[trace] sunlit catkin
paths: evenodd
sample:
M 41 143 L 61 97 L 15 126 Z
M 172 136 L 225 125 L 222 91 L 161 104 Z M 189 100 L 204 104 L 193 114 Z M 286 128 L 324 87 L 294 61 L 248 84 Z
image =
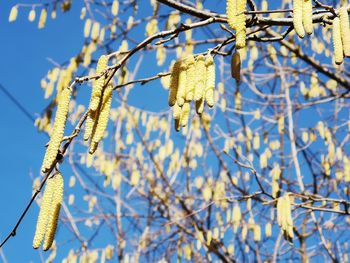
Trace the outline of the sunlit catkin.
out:
M 40 29 L 44 28 L 46 22 L 47 16 L 47 10 L 44 8 L 43 10 L 42 8 L 39 19 L 38 28 Z
M 112 83 L 109 83 L 105 89 L 103 93 L 102 103 L 101 106 L 96 125 L 92 138 L 91 145 L 89 152 L 91 154 L 93 154 L 97 147 L 97 145 L 102 139 L 106 130 L 109 118 L 110 110 L 112 99 L 113 87 Z
M 235 25 L 236 16 L 236 12 L 237 0 L 227 0 L 226 5 L 226 13 L 228 21 L 229 26 L 234 30 L 236 29 L 236 23 Z
M 215 67 L 214 60 L 212 56 L 208 54 L 206 57 L 205 63 L 206 65 L 206 81 L 205 94 L 205 98 L 206 102 L 209 107 L 213 107 L 214 105 L 214 99 L 215 79 Z
M 192 101 L 194 98 L 195 86 L 196 72 L 195 59 L 193 55 L 191 55 L 186 58 L 187 69 L 186 72 L 186 100 L 188 101 Z
M 100 28 L 100 24 L 98 22 L 94 22 L 92 26 L 91 33 L 91 39 L 93 40 L 97 40 L 99 36 Z
M 293 0 L 293 22 L 294 28 L 297 34 L 300 38 L 303 38 L 305 36 L 305 32 L 303 24 L 303 1 L 306 1 L 304 0 Z
M 334 60 L 336 64 L 340 65 L 343 61 L 343 52 L 341 34 L 340 23 L 340 19 L 337 17 L 335 17 L 333 21 L 332 32 L 333 43 L 334 53 Z
M 112 4 L 111 11 L 111 12 L 113 16 L 117 16 L 118 15 L 119 7 L 119 2 L 118 0 L 114 0 Z
M 181 106 L 183 105 L 185 101 L 186 91 L 186 65 L 183 60 L 182 60 L 179 68 L 179 72 L 178 87 L 176 98 L 176 101 L 179 106 Z
M 44 239 L 46 229 L 50 211 L 52 200 L 53 193 L 54 189 L 53 179 L 49 178 L 47 180 L 45 188 L 41 202 L 40 209 L 37 222 L 36 229 L 33 241 L 33 248 L 36 249 L 40 247 Z
M 101 76 L 93 82 L 92 93 L 89 107 L 92 111 L 96 111 L 98 108 L 101 99 L 102 93 L 102 89 L 104 85 L 105 80 L 105 76 Z M 97 63 L 96 70 L 96 75 L 100 75 L 106 70 L 108 61 L 108 57 L 106 55 L 102 55 L 99 59 Z
M 54 123 L 53 130 L 45 155 L 41 170 L 45 173 L 49 171 L 55 160 L 58 153 L 59 149 L 64 133 L 69 107 L 70 100 L 72 92 L 71 88 L 65 88 L 61 93 L 58 99 L 58 103 L 57 110 Z
M 344 54 L 346 57 L 350 57 L 350 29 L 349 18 L 346 5 L 342 5 L 339 10 L 339 14 L 341 31 L 341 36 Z
M 194 100 L 198 101 L 202 99 L 204 94 L 206 82 L 206 73 L 205 75 L 206 69 L 205 62 L 205 58 L 203 55 L 199 55 L 197 58 L 196 65 L 196 78 L 195 85 Z
M 18 8 L 16 5 L 12 7 L 10 11 L 9 18 L 8 17 L 9 22 L 14 22 L 16 20 L 18 13 Z
M 96 111 L 93 111 L 89 110 L 85 124 L 85 129 L 83 138 L 85 141 L 89 140 L 90 137 L 92 133 L 94 125 L 97 115 L 98 115 Z
M 92 22 L 91 19 L 87 18 L 89 19 L 86 19 L 84 26 L 84 36 L 85 38 L 89 37 L 91 29 Z
M 303 25 L 305 30 L 307 34 L 311 35 L 313 32 L 313 28 L 312 11 L 312 0 L 303 0 L 302 20 Z
M 33 9 L 29 12 L 28 19 L 31 23 L 32 22 L 35 20 L 36 12 L 35 14 L 35 9 Z
M 185 102 L 183 105 L 182 109 L 181 118 L 181 123 L 180 123 L 183 127 L 187 126 L 190 113 L 190 104 L 189 102 Z
M 169 92 L 168 100 L 168 104 L 170 107 L 174 105 L 176 102 L 177 93 L 178 89 L 179 79 L 180 66 L 181 62 L 179 61 L 178 61 L 174 63 L 174 64 L 171 71 L 170 81 Z
M 58 220 L 61 206 L 63 198 L 63 191 L 64 185 L 63 178 L 61 174 L 62 173 L 56 173 L 52 179 L 53 194 L 52 195 L 52 201 L 50 205 L 50 212 L 48 216 L 47 228 L 46 230 L 44 242 L 43 247 L 44 251 L 49 250 L 53 242 L 57 227 Z
M 237 11 L 236 22 L 236 27 L 235 25 L 236 31 L 236 47 L 237 49 L 244 48 L 246 45 L 246 14 L 245 16 L 247 0 L 238 0 L 237 2 L 237 6 L 236 13 Z

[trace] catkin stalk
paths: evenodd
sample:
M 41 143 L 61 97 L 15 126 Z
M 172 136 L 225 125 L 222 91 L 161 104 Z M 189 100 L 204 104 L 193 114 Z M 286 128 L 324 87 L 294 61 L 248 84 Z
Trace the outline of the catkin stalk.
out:
M 294 28 L 297 34 L 300 38 L 303 38 L 305 35 L 305 31 L 303 25 L 303 1 L 305 0 L 293 0 L 293 22 Z
M 341 35 L 340 20 L 338 17 L 335 17 L 333 21 L 332 32 L 333 41 L 334 55 L 334 60 L 336 64 L 340 65 L 343 61 L 343 52 Z
M 33 248 L 36 249 L 40 247 L 44 239 L 46 229 L 50 211 L 52 200 L 54 189 L 53 179 L 49 178 L 48 177 L 47 181 L 43 195 L 37 222 L 36 229 L 33 241 Z
M 194 100 L 197 101 L 201 100 L 203 98 L 205 89 L 206 81 L 206 74 L 203 74 L 206 72 L 205 59 L 203 55 L 199 55 L 197 58 L 196 65 L 196 78 L 195 85 Z
M 180 66 L 181 62 L 180 61 L 176 61 L 178 62 L 175 62 L 172 68 L 170 79 L 169 94 L 168 100 L 168 104 L 171 108 L 176 102 L 176 98 L 178 89 L 179 79 Z
M 344 54 L 346 57 L 350 57 L 350 29 L 349 18 L 346 5 L 344 5 L 340 7 L 339 12 L 340 22 L 341 32 L 341 36 Z
M 91 146 L 89 152 L 91 154 L 93 154 L 96 149 L 98 144 L 102 139 L 104 135 L 108 123 L 110 110 L 112 99 L 113 87 L 112 83 L 109 83 L 105 89 L 103 93 L 102 103 L 101 106 L 99 114 L 94 131 L 92 137 Z
M 89 109 L 93 110 L 91 111 L 96 111 L 98 108 L 101 98 L 102 94 L 102 90 L 105 80 L 105 76 L 101 76 L 101 77 L 93 81 L 92 93 L 90 101 Z M 96 72 L 97 76 L 101 74 L 106 70 L 108 61 L 108 57 L 104 55 L 102 55 L 99 59 L 97 63 Z
M 69 107 L 70 100 L 72 92 L 71 88 L 65 88 L 61 93 L 58 101 L 58 105 L 54 123 L 53 130 L 45 155 L 41 170 L 44 173 L 48 172 L 55 160 L 58 153 L 59 149 L 64 133 Z
M 303 25 L 305 30 L 307 34 L 311 35 L 313 32 L 313 28 L 312 11 L 312 0 L 303 0 L 302 20 Z
M 206 79 L 205 98 L 206 102 L 209 107 L 213 107 L 214 105 L 214 99 L 215 79 L 215 66 L 214 61 L 212 56 L 208 54 L 206 57 L 206 62 L 205 60 L 206 66 Z
M 58 220 L 61 206 L 63 198 L 63 191 L 64 185 L 63 178 L 61 174 L 62 173 L 56 173 L 52 179 L 52 186 L 54 190 L 53 189 L 52 201 L 50 205 L 50 212 L 48 217 L 48 221 L 43 247 L 44 251 L 49 250 L 53 242 L 57 227 Z

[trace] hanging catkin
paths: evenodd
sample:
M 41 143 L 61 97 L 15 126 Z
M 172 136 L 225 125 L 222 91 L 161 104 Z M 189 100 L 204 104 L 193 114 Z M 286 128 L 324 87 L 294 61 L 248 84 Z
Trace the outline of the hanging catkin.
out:
M 180 66 L 181 62 L 180 61 L 176 61 L 173 66 L 171 71 L 170 82 L 169 91 L 168 104 L 170 107 L 174 105 L 176 102 L 176 98 L 178 89 L 179 79 Z
M 69 104 L 72 92 L 70 88 L 65 88 L 61 93 L 58 102 L 57 110 L 54 123 L 53 130 L 45 155 L 41 170 L 45 173 L 49 171 L 55 160 L 58 153 L 61 142 L 63 137 L 69 108 Z
M 213 107 L 214 105 L 214 99 L 215 79 L 215 66 L 214 61 L 212 56 L 208 54 L 206 57 L 205 63 L 206 65 L 206 79 L 205 98 L 206 102 L 209 107 Z
M 52 201 L 50 205 L 50 212 L 48 216 L 48 220 L 43 247 L 43 251 L 49 250 L 53 242 L 57 227 L 58 220 L 61 206 L 63 198 L 63 194 L 64 182 L 61 173 L 56 173 L 52 179 L 53 194 L 52 195 Z
M 195 85 L 196 74 L 195 59 L 193 55 L 190 55 L 186 60 L 187 67 L 186 74 L 186 100 L 188 101 L 192 101 L 194 98 Z
M 182 109 L 181 118 L 181 123 L 180 123 L 183 127 L 187 126 L 188 121 L 190 112 L 190 104 L 189 102 L 185 102 L 183 105 Z
M 234 30 L 236 29 L 236 23 L 235 25 L 236 16 L 236 12 L 237 0 L 227 0 L 226 7 L 226 13 L 228 21 L 229 26 Z
M 305 0 L 293 0 L 293 22 L 294 28 L 299 37 L 302 38 L 305 36 L 305 31 L 303 25 L 303 1 Z
M 33 248 L 36 249 L 40 247 L 42 243 L 44 238 L 47 225 L 51 206 L 54 189 L 53 179 L 48 177 L 45 188 L 41 202 L 40 209 L 37 221 L 35 235 L 34 234 L 33 244 Z
M 178 105 L 181 106 L 183 105 L 185 101 L 186 91 L 186 64 L 182 59 L 180 66 L 179 74 L 178 87 L 176 99 Z
M 310 35 L 313 33 L 313 28 L 312 11 L 312 0 L 303 0 L 302 20 L 303 25 L 306 32 L 307 33 Z
M 346 2 L 345 1 L 345 5 L 342 5 L 339 10 L 340 23 L 341 31 L 341 36 L 344 54 L 346 57 L 350 57 L 350 30 L 349 17 L 348 15 Z
M 238 0 L 237 3 L 237 8 L 236 27 L 235 25 L 236 31 L 236 47 L 237 49 L 244 48 L 246 45 L 246 14 L 245 16 L 246 8 L 246 4 L 247 0 Z
M 89 109 L 93 110 L 91 111 L 96 111 L 98 108 L 101 98 L 102 94 L 102 90 L 105 80 L 105 76 L 101 76 L 93 82 L 92 93 L 90 101 Z M 97 63 L 96 70 L 96 75 L 100 75 L 101 74 L 106 70 L 108 61 L 108 57 L 106 55 L 102 55 L 99 59 Z
M 100 111 L 98 115 L 98 119 L 96 121 L 96 126 L 93 133 L 90 148 L 89 153 L 92 154 L 94 153 L 96 149 L 98 144 L 102 139 L 106 130 L 109 118 L 110 110 L 112 99 L 113 87 L 112 83 L 109 83 L 103 92 L 102 104 L 101 105 Z
M 205 89 L 206 81 L 206 73 L 205 75 L 206 70 L 205 63 L 205 59 L 203 55 L 199 55 L 197 58 L 196 65 L 196 78 L 195 85 L 194 100 L 197 101 L 201 100 L 203 97 Z
M 340 64 L 343 62 L 343 51 L 341 35 L 340 20 L 338 17 L 335 17 L 333 21 L 332 32 L 333 41 L 334 55 L 334 59 L 335 63 L 339 65 Z

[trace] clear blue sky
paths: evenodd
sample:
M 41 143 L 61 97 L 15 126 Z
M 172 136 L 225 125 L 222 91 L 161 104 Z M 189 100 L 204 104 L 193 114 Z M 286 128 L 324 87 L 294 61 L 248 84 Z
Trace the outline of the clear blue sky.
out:
M 17 20 L 13 23 L 8 23 L 8 17 L 11 7 L 18 1 L 2 1 L 0 11 L 0 33 L 1 37 L 0 60 L 0 83 L 34 116 L 42 111 L 46 104 L 40 84 L 40 80 L 52 66 L 49 57 L 60 63 L 77 53 L 80 49 L 84 40 L 82 32 L 83 23 L 79 18 L 80 7 L 78 3 L 74 3 L 72 12 L 62 14 L 59 10 L 56 20 L 48 19 L 44 29 L 39 30 L 37 26 L 37 20 L 31 24 L 27 19 L 30 8 L 20 8 Z M 14 225 L 31 196 L 32 182 L 30 176 L 37 177 L 40 169 L 45 144 L 48 140 L 44 134 L 39 134 L 33 124 L 0 90 L 0 110 L 2 114 L 0 128 L 0 135 L 2 139 L 0 155 L 1 170 L 0 175 L 0 209 L 1 213 L 0 226 L 0 240 L 4 238 Z M 36 262 L 40 260 L 38 251 L 32 249 L 32 241 L 38 209 L 36 203 L 32 207 L 19 228 L 16 237 L 11 239 L 4 247 L 4 254 L 9 262 Z

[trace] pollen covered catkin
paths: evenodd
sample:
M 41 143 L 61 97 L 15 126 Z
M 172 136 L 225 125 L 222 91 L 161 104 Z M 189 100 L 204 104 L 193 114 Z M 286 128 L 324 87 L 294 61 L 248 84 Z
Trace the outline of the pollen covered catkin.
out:
M 246 45 L 246 16 L 245 14 L 246 10 L 246 6 L 247 0 L 237 0 L 237 4 L 236 10 L 237 14 L 236 19 L 236 27 L 235 25 L 236 31 L 236 47 L 237 49 L 244 48 Z
M 178 105 L 181 106 L 183 105 L 185 101 L 186 91 L 186 64 L 183 62 L 185 61 L 181 61 L 179 73 L 178 88 L 177 92 L 176 99 Z
M 181 62 L 180 61 L 176 61 L 173 66 L 171 71 L 170 82 L 169 91 L 168 104 L 171 108 L 176 102 L 177 93 L 178 89 L 179 79 L 180 66 Z
M 89 140 L 90 137 L 92 133 L 95 121 L 97 116 L 97 112 L 95 111 L 89 110 L 85 124 L 85 129 L 83 138 L 85 141 Z
M 183 105 L 182 109 L 181 118 L 181 126 L 185 127 L 186 126 L 187 126 L 190 113 L 190 104 L 189 102 L 185 102 Z
M 335 17 L 333 21 L 332 32 L 333 43 L 334 53 L 334 60 L 336 64 L 340 65 L 343 61 L 343 52 L 341 35 L 340 20 L 338 17 Z
M 226 13 L 228 21 L 229 26 L 234 30 L 236 29 L 236 23 L 235 25 L 236 16 L 237 0 L 227 0 L 226 5 Z
M 103 93 L 103 95 L 101 107 L 96 124 L 92 138 L 91 145 L 89 152 L 91 154 L 93 154 L 96 149 L 98 144 L 103 138 L 108 123 L 111 105 L 112 99 L 113 87 L 112 83 L 109 83 L 105 89 Z
M 206 73 L 205 75 L 206 69 L 205 62 L 205 58 L 203 55 L 199 55 L 197 58 L 196 65 L 196 78 L 195 85 L 194 100 L 197 101 L 201 100 L 203 98 L 205 89 L 206 81 Z
M 44 239 L 46 229 L 50 211 L 54 189 L 54 186 L 53 179 L 48 177 L 45 188 L 41 202 L 40 209 L 37 221 L 36 229 L 33 241 L 33 248 L 36 249 L 40 247 Z
M 350 57 L 350 29 L 349 18 L 347 10 L 347 5 L 345 4 L 346 5 L 342 5 L 339 10 L 339 15 L 341 31 L 341 36 L 344 54 L 346 57 Z
M 14 22 L 16 20 L 18 13 L 18 8 L 16 5 L 12 7 L 9 15 L 9 22 Z
M 64 133 L 69 107 L 72 91 L 70 88 L 65 88 L 61 93 L 59 97 L 58 102 L 57 110 L 54 123 L 53 130 L 45 155 L 41 170 L 44 173 L 48 172 L 55 160 L 58 153 L 59 149 Z
M 294 28 L 297 34 L 300 38 L 303 38 L 305 36 L 305 32 L 303 24 L 303 1 L 306 1 L 304 0 L 293 0 L 293 22 Z
M 214 99 L 215 79 L 215 67 L 214 60 L 212 56 L 208 54 L 206 57 L 205 63 L 206 67 L 206 79 L 205 98 L 206 102 L 209 107 L 213 107 L 214 105 Z
M 101 76 L 93 82 L 92 93 L 90 101 L 89 109 L 93 110 L 91 111 L 96 111 L 98 108 L 101 98 L 102 94 L 102 90 L 105 80 L 105 76 Z M 101 74 L 106 70 L 108 61 L 108 57 L 106 55 L 102 55 L 99 59 L 97 63 L 96 71 L 96 75 L 100 75 Z
M 193 55 L 190 55 L 190 56 L 186 58 L 187 69 L 186 72 L 186 99 L 187 101 L 191 101 L 194 99 L 195 85 L 196 74 L 195 59 Z
M 53 192 L 52 197 L 52 201 L 50 205 L 50 212 L 48 216 L 48 219 L 43 248 L 44 251 L 49 250 L 53 242 L 57 227 L 58 220 L 61 206 L 63 198 L 63 193 L 64 183 L 62 175 L 59 172 L 54 175 L 55 176 L 51 179 L 52 181 Z
M 311 35 L 313 32 L 313 28 L 312 11 L 312 0 L 303 0 L 302 20 L 303 25 L 305 30 L 307 34 Z

